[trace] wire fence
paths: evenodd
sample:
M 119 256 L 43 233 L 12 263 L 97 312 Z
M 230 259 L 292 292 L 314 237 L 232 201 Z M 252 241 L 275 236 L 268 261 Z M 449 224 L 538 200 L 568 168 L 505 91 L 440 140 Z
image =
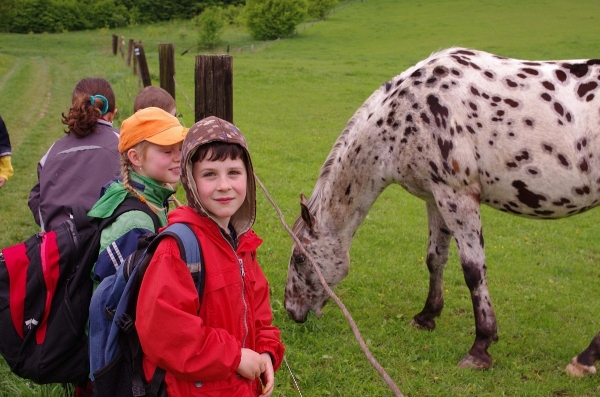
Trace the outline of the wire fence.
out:
M 143 79 L 149 79 L 149 76 L 154 76 L 159 75 L 147 64 L 143 50 L 142 41 L 136 41 L 130 38 L 127 45 L 124 36 L 118 36 L 113 34 L 113 55 L 120 53 L 122 57 L 126 62 L 127 67 L 133 67 L 133 73 L 138 76 L 138 91 L 144 87 Z M 180 55 L 182 56 L 188 54 L 195 48 L 195 55 L 200 54 L 211 55 L 252 53 L 267 50 L 286 39 L 276 38 L 278 39 L 267 41 L 263 41 L 245 45 L 233 46 L 229 44 L 216 47 L 212 49 L 199 48 L 197 45 L 189 45 Z M 294 33 L 290 38 L 298 35 L 317 24 L 327 19 L 332 15 L 358 2 L 364 2 L 364 0 L 350 0 L 342 3 L 334 8 L 321 20 L 312 20 L 306 21 L 298 25 Z M 185 99 L 187 105 L 193 113 L 196 108 L 185 91 L 177 82 L 173 75 L 176 92 L 181 94 Z M 140 57 L 144 57 L 143 62 L 143 68 L 146 70 L 142 70 L 139 60 Z M 142 74 L 148 74 L 144 78 Z M 141 54 L 139 46 L 142 49 Z

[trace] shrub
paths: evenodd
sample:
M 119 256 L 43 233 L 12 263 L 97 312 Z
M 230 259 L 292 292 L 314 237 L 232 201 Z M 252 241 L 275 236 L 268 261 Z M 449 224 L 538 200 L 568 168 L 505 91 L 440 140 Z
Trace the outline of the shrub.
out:
M 110 28 L 127 26 L 129 19 L 129 14 L 127 9 L 122 5 L 117 5 L 114 0 L 100 0 L 94 2 L 91 8 L 90 18 L 96 28 L 110 27 Z
M 199 36 L 198 43 L 199 47 L 205 47 L 212 48 L 217 44 L 220 39 L 220 35 L 224 27 L 225 23 L 223 17 L 221 8 L 212 6 L 205 9 L 199 16 L 197 20 L 199 27 Z
M 229 5 L 222 10 L 223 20 L 229 25 L 234 25 L 238 26 L 243 24 L 242 18 L 244 7 L 241 5 L 235 6 L 237 5 Z
M 308 0 L 308 8 L 307 12 L 309 17 L 315 19 L 321 20 L 325 19 L 330 11 L 338 4 L 338 0 Z
M 51 33 L 108 27 L 115 27 L 125 25 L 128 15 L 127 9 L 121 5 L 116 5 L 114 0 L 99 0 L 92 3 L 73 0 L 24 0 L 4 14 L 8 18 L 3 25 L 3 29 L 16 33 L 41 33 L 46 32 Z
M 247 26 L 252 37 L 258 40 L 270 40 L 290 36 L 294 31 L 297 25 L 305 19 L 307 15 L 307 5 L 306 0 L 247 0 L 245 9 Z

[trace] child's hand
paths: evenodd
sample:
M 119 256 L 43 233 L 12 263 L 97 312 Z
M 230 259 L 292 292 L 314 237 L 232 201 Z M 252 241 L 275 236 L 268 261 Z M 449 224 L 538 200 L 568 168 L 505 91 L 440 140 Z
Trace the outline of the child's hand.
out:
M 5 178 L 1 177 L 0 178 L 0 187 L 2 187 L 6 180 Z
M 263 353 L 259 355 L 263 360 L 265 367 L 265 369 L 261 376 L 261 378 L 263 385 L 262 393 L 259 397 L 270 397 L 274 389 L 274 371 L 272 362 L 271 357 L 268 353 Z
M 261 375 L 265 371 L 266 365 L 263 358 L 256 352 L 250 349 L 243 348 L 241 350 L 241 361 L 236 371 L 239 374 L 245 378 L 251 380 L 253 380 Z

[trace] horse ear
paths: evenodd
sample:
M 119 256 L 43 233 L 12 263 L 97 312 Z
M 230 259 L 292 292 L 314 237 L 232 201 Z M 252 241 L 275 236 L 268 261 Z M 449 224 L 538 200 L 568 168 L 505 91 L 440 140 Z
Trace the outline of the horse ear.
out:
M 309 228 L 309 230 L 314 231 L 315 221 L 315 217 L 311 214 L 307 205 L 308 204 L 305 196 L 301 193 L 300 195 L 301 205 L 301 216 L 302 218 Z

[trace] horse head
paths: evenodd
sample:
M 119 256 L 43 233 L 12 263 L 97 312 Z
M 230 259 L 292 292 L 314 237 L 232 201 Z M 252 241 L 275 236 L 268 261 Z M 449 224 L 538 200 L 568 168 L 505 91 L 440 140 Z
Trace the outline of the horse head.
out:
M 304 248 L 319 268 L 328 286 L 332 289 L 348 274 L 349 266 L 349 259 L 348 252 L 339 236 L 323 226 L 317 214 L 310 210 L 305 197 L 301 194 L 301 215 L 294 224 L 293 230 Z M 293 246 L 288 269 L 287 281 L 285 291 L 285 307 L 289 316 L 296 322 L 305 322 L 311 309 L 319 318 L 322 314 L 322 309 L 329 297 L 311 261 L 296 242 Z

